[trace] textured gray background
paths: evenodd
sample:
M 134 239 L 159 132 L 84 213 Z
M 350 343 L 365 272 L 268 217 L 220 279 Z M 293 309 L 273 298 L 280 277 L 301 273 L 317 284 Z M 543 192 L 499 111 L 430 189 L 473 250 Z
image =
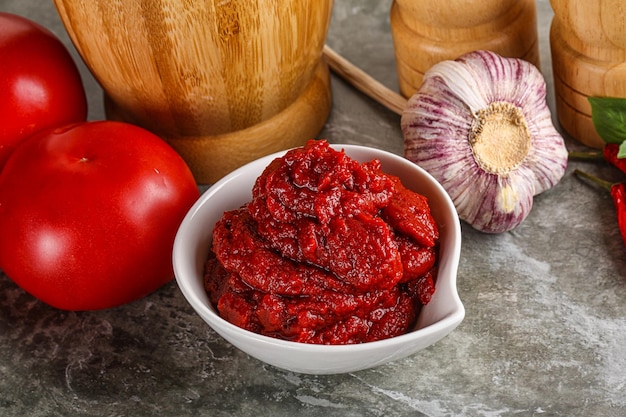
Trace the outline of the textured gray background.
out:
M 21 291 L 5 276 L 0 274 L 0 416 L 233 416 L 333 416 L 626 416 L 626 250 L 618 234 L 613 206 L 608 195 L 575 179 L 570 173 L 576 165 L 609 178 L 615 173 L 608 167 L 573 162 L 559 186 L 536 198 L 532 213 L 518 229 L 501 235 L 484 235 L 463 224 L 463 243 L 458 282 L 459 291 L 466 308 L 466 318 L 455 332 L 421 353 L 375 369 L 337 376 L 308 376 L 279 370 L 246 356 L 206 327 L 188 306 L 174 282 L 146 298 L 126 306 L 105 311 L 72 313 L 54 310 Z M 398 88 L 389 22 L 390 0 L 336 0 L 327 43 L 392 89 Z M 334 109 L 322 136 L 333 142 L 364 144 L 402 153 L 399 117 L 369 100 L 338 79 L 333 79 Z M 0 10 L 22 14 L 48 26 L 72 48 L 51 1 L 31 0 L 0 0 Z M 552 13 L 548 0 L 538 0 L 542 68 L 548 84 L 549 103 L 554 104 L 548 36 Z M 86 70 L 81 66 L 88 93 L 91 119 L 103 118 L 100 89 Z M 580 147 L 568 138 L 569 148 Z

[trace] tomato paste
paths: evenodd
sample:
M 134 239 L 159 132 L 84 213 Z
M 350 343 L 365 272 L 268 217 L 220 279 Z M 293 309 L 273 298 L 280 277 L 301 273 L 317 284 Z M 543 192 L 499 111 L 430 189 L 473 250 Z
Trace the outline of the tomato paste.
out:
M 384 339 L 405 333 L 413 326 L 421 307 L 430 301 L 435 288 L 439 233 L 425 197 L 405 188 L 398 178 L 384 173 L 378 160 L 362 163 L 352 160 L 342 151 L 336 151 L 325 141 L 311 140 L 303 147 L 288 151 L 283 157 L 275 159 L 255 182 L 252 200 L 241 208 L 226 212 L 214 227 L 212 248 L 206 264 L 205 286 L 210 298 L 223 318 L 236 325 L 254 332 L 291 341 L 322 344 L 353 344 Z

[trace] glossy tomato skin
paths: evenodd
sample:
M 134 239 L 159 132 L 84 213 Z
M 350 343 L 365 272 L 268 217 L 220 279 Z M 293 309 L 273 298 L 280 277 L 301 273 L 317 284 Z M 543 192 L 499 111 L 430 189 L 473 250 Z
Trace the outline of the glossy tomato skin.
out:
M 68 123 L 84 121 L 87 116 L 87 102 L 80 74 L 69 52 L 57 37 L 42 26 L 21 16 L 0 12 L 0 170 L 9 155 L 21 140 L 39 130 L 64 125 Z
M 173 278 L 171 254 L 176 231 L 186 213 L 200 194 L 191 172 L 180 156 L 161 139 L 141 128 L 120 122 L 101 121 L 75 124 L 36 134 L 28 138 L 13 152 L 0 176 L 0 268 L 18 285 L 37 298 L 59 309 L 72 310 L 93 310 L 113 307 L 136 300 L 155 290 Z

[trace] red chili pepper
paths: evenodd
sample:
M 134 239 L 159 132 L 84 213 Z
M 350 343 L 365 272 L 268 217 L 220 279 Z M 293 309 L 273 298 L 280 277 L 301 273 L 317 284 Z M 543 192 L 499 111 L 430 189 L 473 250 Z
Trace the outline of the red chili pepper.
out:
M 617 183 L 612 185 L 610 190 L 617 212 L 618 222 L 618 226 L 620 230 L 625 246 L 626 244 L 626 187 L 624 183 Z
M 568 151 L 569 158 L 574 160 L 595 161 L 603 160 L 616 167 L 623 172 L 626 173 L 626 158 L 618 158 L 620 146 L 619 144 L 611 143 L 606 143 L 602 149 L 603 150 L 574 151 Z
M 579 176 L 583 177 L 597 184 L 610 192 L 616 209 L 618 225 L 625 247 L 626 245 L 626 183 L 612 183 L 589 174 L 583 171 L 577 169 L 573 172 Z
M 626 174 L 626 158 L 618 158 L 618 154 L 620 145 L 613 143 L 606 143 L 603 149 L 603 155 L 605 160 L 619 169 Z

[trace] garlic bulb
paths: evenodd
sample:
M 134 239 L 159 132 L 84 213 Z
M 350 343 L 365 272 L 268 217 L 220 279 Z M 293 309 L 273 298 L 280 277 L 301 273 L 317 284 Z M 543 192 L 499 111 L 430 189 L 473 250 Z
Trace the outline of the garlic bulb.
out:
M 554 127 L 545 99 L 546 89 L 545 81 L 537 68 L 524 60 L 502 57 L 490 51 L 475 51 L 462 56 L 456 60 L 440 62 L 426 72 L 422 86 L 410 99 L 402 115 L 401 124 L 405 142 L 405 157 L 425 169 L 439 181 L 454 202 L 460 218 L 481 231 L 491 233 L 505 232 L 519 225 L 530 213 L 534 196 L 556 185 L 564 174 L 567 163 L 567 152 L 563 139 Z

